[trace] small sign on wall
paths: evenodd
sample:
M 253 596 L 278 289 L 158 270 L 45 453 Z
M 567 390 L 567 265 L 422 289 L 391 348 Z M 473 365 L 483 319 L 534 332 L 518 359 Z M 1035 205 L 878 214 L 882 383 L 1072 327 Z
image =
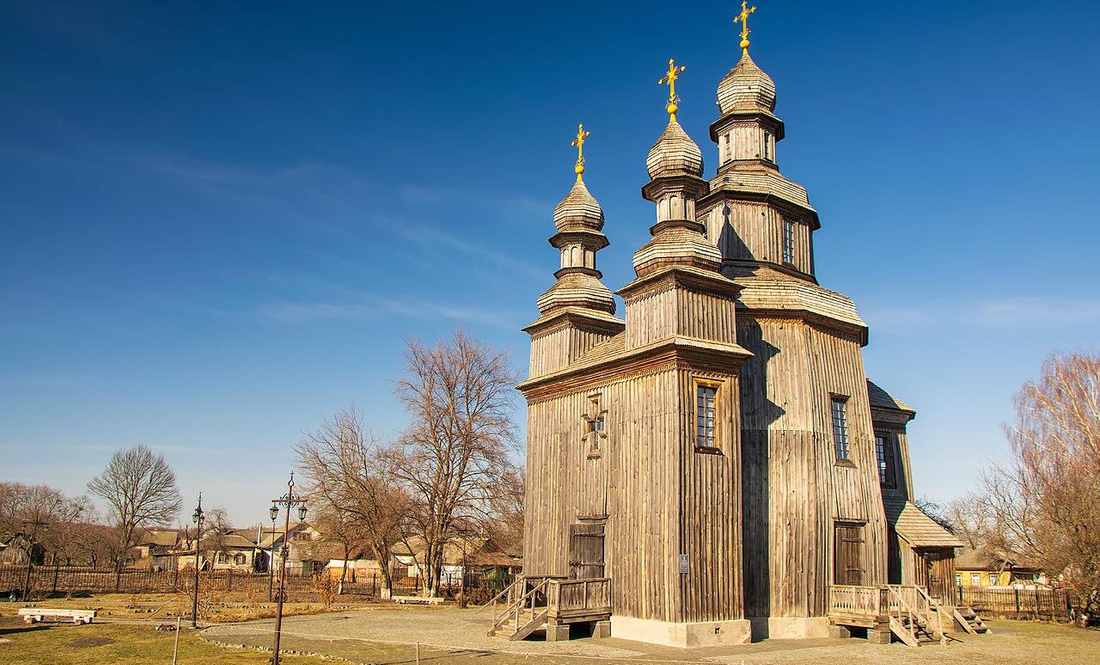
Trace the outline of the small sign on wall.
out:
M 690 571 L 690 567 L 688 554 L 680 554 L 678 558 L 679 572 L 682 575 L 687 575 Z

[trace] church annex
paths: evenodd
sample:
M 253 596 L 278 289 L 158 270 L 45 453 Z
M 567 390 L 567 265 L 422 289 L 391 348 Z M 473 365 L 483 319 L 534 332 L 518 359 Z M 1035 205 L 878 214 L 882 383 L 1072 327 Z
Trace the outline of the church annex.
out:
M 561 253 L 555 284 L 537 300 L 540 317 L 524 329 L 531 336 L 530 377 L 519 386 L 528 403 L 527 485 L 523 582 L 510 598 L 515 624 L 496 623 L 514 637 L 544 627 L 549 640 L 567 638 L 571 623 L 594 622 L 596 634 L 681 646 L 739 643 L 764 637 L 817 637 L 862 626 L 872 638 L 942 636 L 955 613 L 953 549 L 961 544 L 914 506 L 906 426 L 915 411 L 866 378 L 861 354 L 868 332 L 851 299 L 818 284 L 812 240 L 821 223 L 804 189 L 781 174 L 776 146 L 784 137 L 784 122 L 775 114 L 776 84 L 749 56 L 747 20 L 755 9 L 742 6 L 741 58 L 717 86 L 718 116 L 710 128 L 718 170 L 706 179 L 702 152 L 677 121 L 676 81 L 683 69 L 671 61 L 662 83 L 669 85 L 668 121 L 645 161 L 649 179 L 641 193 L 656 209 L 650 239 L 632 256 L 636 279 L 618 289 L 626 308 L 621 317 L 597 267 L 596 254 L 608 244 L 601 207 L 583 182 L 584 154 L 578 152 L 576 183 L 552 214 L 557 231 L 549 241 Z M 903 610 L 910 606 L 920 618 L 904 623 Z M 574 143 L 581 151 L 587 134 L 581 128 Z

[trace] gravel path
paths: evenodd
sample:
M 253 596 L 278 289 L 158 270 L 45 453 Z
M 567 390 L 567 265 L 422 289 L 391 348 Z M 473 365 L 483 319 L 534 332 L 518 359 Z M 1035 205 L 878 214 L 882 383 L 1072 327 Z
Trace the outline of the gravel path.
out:
M 285 618 L 284 622 L 284 648 L 343 657 L 359 662 L 410 665 L 415 643 L 434 651 L 425 655 L 424 661 L 468 665 L 523 665 L 529 661 L 552 665 L 578 665 L 644 662 L 656 663 L 754 665 L 816 665 L 836 663 L 851 665 L 1028 665 L 1055 662 L 1066 665 L 1100 663 L 1100 632 L 1008 620 L 991 622 L 995 633 L 985 636 L 959 635 L 949 646 L 929 645 L 914 650 L 901 644 L 873 645 L 861 639 L 767 640 L 755 644 L 712 648 L 678 649 L 615 639 L 576 638 L 567 642 L 547 643 L 540 639 L 514 642 L 485 635 L 489 627 L 488 613 L 450 608 L 392 608 Z M 274 621 L 266 620 L 215 626 L 202 631 L 205 638 L 231 645 L 270 647 Z
M 451 650 L 565 655 L 631 659 L 644 655 L 644 651 L 621 647 L 634 644 L 620 640 L 603 640 L 587 638 L 554 643 L 542 641 L 510 641 L 502 637 L 490 637 L 486 634 L 491 625 L 488 610 L 475 615 L 475 609 L 439 608 L 417 608 L 351 611 L 345 613 L 287 617 L 283 621 L 284 634 L 315 640 L 354 640 L 409 645 L 418 643 L 423 646 Z M 204 630 L 204 635 L 215 641 L 232 642 L 236 638 L 273 634 L 273 619 L 216 626 Z M 607 645 L 609 641 L 615 641 L 619 646 Z

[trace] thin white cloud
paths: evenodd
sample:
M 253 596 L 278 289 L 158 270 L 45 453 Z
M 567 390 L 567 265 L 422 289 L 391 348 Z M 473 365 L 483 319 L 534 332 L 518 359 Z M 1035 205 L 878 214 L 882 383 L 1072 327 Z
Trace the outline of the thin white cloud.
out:
M 262 320 L 273 323 L 295 324 L 315 321 L 368 318 L 381 315 L 397 316 L 414 319 L 439 318 L 513 330 L 518 329 L 522 321 L 522 313 L 489 310 L 452 303 L 426 300 L 410 296 L 396 298 L 382 297 L 371 294 L 359 294 L 355 302 L 268 303 L 256 308 L 256 313 Z
M 900 332 L 912 331 L 941 326 L 962 326 L 1008 328 L 1020 328 L 1038 326 L 1071 326 L 1100 324 L 1100 300 L 1064 299 L 1040 296 L 1022 296 L 1010 298 L 994 298 L 971 301 L 930 302 L 899 307 L 865 308 L 862 313 L 872 329 Z

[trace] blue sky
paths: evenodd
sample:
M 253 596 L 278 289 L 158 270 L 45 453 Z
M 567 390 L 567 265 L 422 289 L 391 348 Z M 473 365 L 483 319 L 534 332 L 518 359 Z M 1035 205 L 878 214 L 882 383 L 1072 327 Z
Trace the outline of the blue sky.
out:
M 434 342 L 460 325 L 526 363 L 527 337 L 518 329 L 535 318 L 534 300 L 552 281 L 551 210 L 572 184 L 572 136 L 579 121 L 589 129 L 586 182 L 604 207 L 611 246 L 598 257 L 608 285 L 615 290 L 631 279 L 630 256 L 646 239 L 653 209 L 640 198 L 646 152 L 665 125 L 660 77 L 670 56 L 688 67 L 678 84 L 681 123 L 702 147 L 711 174 L 717 151 L 707 138 L 718 80 L 737 60 L 733 2 L 477 3 L 158 3 L 33 1 L 0 5 L 0 479 L 47 483 L 78 493 L 117 448 L 143 442 L 164 452 L 177 471 L 188 505 L 199 490 L 243 524 L 260 519 L 290 470 L 291 444 L 325 415 L 355 402 L 376 432 L 393 435 L 405 421 L 392 393 L 406 337 Z M 1097 351 L 1096 249 L 1100 244 L 1093 199 L 1098 174 L 1096 7 L 1088 3 L 968 2 L 936 8 L 918 4 L 760 2 L 751 22 L 754 60 L 776 80 L 787 137 L 777 148 L 781 170 L 807 188 L 824 227 L 815 236 L 819 281 L 854 298 L 872 331 L 865 361 L 869 376 L 919 409 L 911 431 L 917 492 L 942 501 L 966 492 L 981 464 L 1007 451 L 1000 424 L 1012 418 L 1011 397 L 1052 349 Z

